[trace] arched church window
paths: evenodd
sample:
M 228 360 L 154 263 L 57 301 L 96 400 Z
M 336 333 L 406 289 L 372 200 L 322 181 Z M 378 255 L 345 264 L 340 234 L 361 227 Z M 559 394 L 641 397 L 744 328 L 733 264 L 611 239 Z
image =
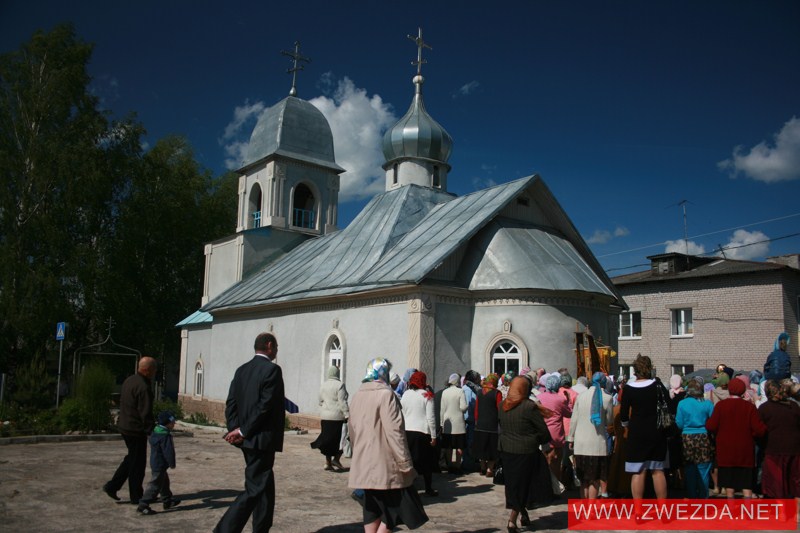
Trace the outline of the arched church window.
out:
M 328 348 L 328 354 L 329 366 L 335 366 L 341 370 L 342 369 L 343 355 L 343 351 L 341 342 L 339 338 L 334 335 L 330 340 Z
M 295 188 L 293 202 L 293 212 L 292 225 L 296 227 L 312 229 L 316 228 L 315 219 L 315 199 L 313 193 L 306 184 L 300 184 Z
M 247 228 L 256 228 L 261 227 L 262 221 L 262 212 L 261 208 L 262 202 L 262 193 L 261 188 L 257 183 L 251 188 L 248 205 L 248 217 Z
M 513 371 L 515 375 L 518 375 L 520 370 L 521 355 L 519 347 L 513 342 L 509 340 L 501 340 L 495 347 L 492 352 L 492 358 L 491 363 L 493 372 L 499 375 L 505 374 L 506 372 Z
M 199 396 L 203 396 L 203 387 L 204 383 L 203 378 L 203 367 L 202 362 L 198 361 L 195 366 L 194 395 Z
M 435 188 L 441 188 L 440 167 L 438 166 L 434 166 L 433 169 L 432 186 Z

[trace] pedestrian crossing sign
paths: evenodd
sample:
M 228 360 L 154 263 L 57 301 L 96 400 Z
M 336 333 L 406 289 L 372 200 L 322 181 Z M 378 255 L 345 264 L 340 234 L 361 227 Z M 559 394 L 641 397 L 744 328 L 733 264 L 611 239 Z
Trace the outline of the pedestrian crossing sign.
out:
M 58 341 L 62 341 L 65 339 L 65 335 L 66 323 L 64 322 L 58 322 L 57 325 L 56 340 Z

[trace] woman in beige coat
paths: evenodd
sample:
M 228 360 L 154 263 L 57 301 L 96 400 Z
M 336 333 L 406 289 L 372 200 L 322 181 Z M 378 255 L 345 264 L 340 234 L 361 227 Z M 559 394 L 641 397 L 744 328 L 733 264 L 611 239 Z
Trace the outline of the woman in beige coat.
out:
M 416 476 L 405 435 L 405 429 L 400 402 L 388 384 L 391 364 L 387 359 L 378 358 L 368 362 L 366 375 L 350 406 L 350 416 L 348 424 L 353 452 L 349 477 L 349 488 L 364 490 L 363 509 L 364 529 L 366 533 L 387 533 L 401 523 L 410 529 L 416 529 L 425 523 L 428 519 L 419 496 L 413 486 Z
M 459 473 L 461 470 L 461 464 L 463 451 L 466 447 L 466 426 L 464 414 L 468 407 L 464 393 L 460 386 L 460 376 L 456 373 L 452 373 L 448 381 L 448 388 L 443 391 L 441 401 L 440 418 L 442 429 L 442 439 L 441 446 L 445 454 L 448 471 Z M 453 449 L 457 454 L 453 461 Z
M 319 393 L 320 416 L 321 422 L 321 432 L 318 438 L 311 443 L 311 447 L 319 450 L 325 456 L 326 462 L 323 470 L 334 470 L 343 471 L 344 467 L 340 462 L 342 451 L 340 445 L 343 425 L 349 417 L 348 394 L 345 385 L 340 379 L 340 371 L 338 367 L 332 365 L 328 370 L 326 379 L 321 386 Z

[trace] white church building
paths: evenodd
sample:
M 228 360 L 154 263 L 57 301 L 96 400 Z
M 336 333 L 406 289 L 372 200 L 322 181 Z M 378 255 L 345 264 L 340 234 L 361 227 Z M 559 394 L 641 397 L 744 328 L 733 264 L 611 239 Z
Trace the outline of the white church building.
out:
M 378 356 L 390 359 L 399 375 L 411 367 L 422 370 L 437 390 L 451 373 L 473 369 L 482 374 L 533 367 L 576 369 L 575 332 L 588 331 L 616 349 L 620 311 L 627 309 L 622 298 L 542 179 L 535 175 L 459 197 L 447 192 L 448 179 L 458 179 L 448 163 L 453 139 L 424 109 L 419 60 L 414 97 L 406 115 L 384 135 L 386 186 L 345 229 L 337 226 L 339 175 L 346 171 L 335 162 L 333 137 L 327 120 L 316 107 L 292 94 L 263 112 L 252 134 L 240 179 L 235 234 L 205 245 L 205 275 L 201 308 L 179 323 L 182 340 L 178 397 L 187 413 L 203 413 L 211 420 L 224 421 L 224 404 L 235 368 L 253 357 L 253 340 L 263 330 L 276 335 L 287 397 L 299 407 L 296 423 L 314 426 L 318 408 L 318 390 L 330 365 L 338 365 L 350 394 L 358 389 L 367 361 Z

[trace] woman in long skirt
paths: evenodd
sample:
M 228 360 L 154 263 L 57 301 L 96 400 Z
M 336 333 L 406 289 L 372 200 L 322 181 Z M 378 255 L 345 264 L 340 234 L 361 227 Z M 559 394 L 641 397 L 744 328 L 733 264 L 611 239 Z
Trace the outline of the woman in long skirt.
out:
M 354 396 L 350 408 L 349 431 L 353 449 L 353 456 L 349 477 L 349 488 L 364 490 L 363 521 L 365 533 L 387 533 L 401 523 L 413 530 L 423 525 L 428 519 L 419 496 L 412 486 L 416 475 L 403 429 L 404 425 L 401 404 L 388 384 L 391 364 L 387 359 L 378 358 L 368 362 L 366 375 L 359 390 Z
M 321 432 L 318 438 L 310 444 L 312 448 L 319 449 L 321 454 L 325 456 L 326 461 L 324 467 L 327 472 L 335 469 L 343 472 L 344 468 L 340 461 L 342 453 L 340 445 L 343 425 L 349 417 L 348 394 L 345 385 L 339 379 L 340 373 L 338 367 L 332 366 L 328 369 L 326 381 L 322 384 L 319 394 L 319 398 L 321 425 Z
M 510 510 L 507 528 L 509 532 L 518 532 L 517 518 L 521 516 L 520 523 L 524 528 L 531 523 L 527 510 L 537 504 L 550 502 L 553 498 L 549 471 L 539 447 L 551 440 L 550 433 L 538 405 L 529 399 L 532 382 L 524 377 L 516 377 L 511 382 L 508 394 L 501 406 L 498 416 L 502 431 L 499 437 L 498 448 L 503 465 L 505 480 L 505 492 L 506 508 Z

